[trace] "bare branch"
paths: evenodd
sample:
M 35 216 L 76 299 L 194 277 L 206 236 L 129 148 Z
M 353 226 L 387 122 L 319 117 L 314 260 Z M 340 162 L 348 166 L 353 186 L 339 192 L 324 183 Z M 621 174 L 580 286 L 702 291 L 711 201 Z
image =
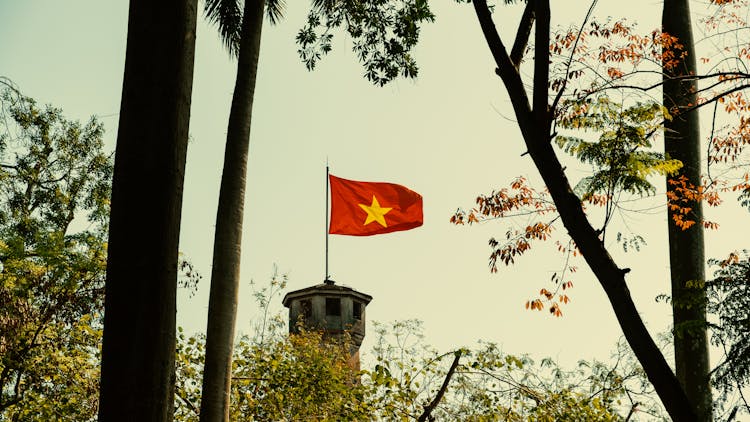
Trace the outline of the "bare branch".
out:
M 176 390 L 176 394 L 186 405 L 195 415 L 200 415 L 199 411 L 193 403 L 181 394 L 179 390 Z
M 424 411 L 418 419 L 419 422 L 423 422 L 429 420 L 431 413 L 438 404 L 444 395 L 451 379 L 459 363 L 460 358 L 463 352 L 463 351 L 459 349 L 455 352 L 455 356 L 450 368 L 447 373 L 442 385 L 439 390 L 432 402 L 428 405 L 424 407 Z
M 635 402 L 632 406 L 625 420 L 625 422 L 631 421 L 630 420 L 631 418 L 637 409 L 640 403 L 639 402 Z
M 535 33 L 534 65 L 533 94 L 533 112 L 536 124 L 542 130 L 548 129 L 550 119 L 548 109 L 549 63 L 549 50 L 547 47 L 550 43 L 550 9 L 549 0 L 537 0 L 535 3 L 535 14 L 536 18 Z
M 573 60 L 578 43 L 581 38 L 582 33 L 585 26 L 589 19 L 598 0 L 593 0 L 583 21 L 580 26 L 578 34 L 575 39 L 572 49 L 571 49 L 566 68 L 562 86 L 558 92 L 556 96 L 550 109 L 553 113 L 556 108 L 558 103 L 564 92 L 568 81 L 569 80 L 568 76 Z
M 485 39 L 497 66 L 495 73 L 500 76 L 509 94 L 516 116 L 518 120 L 518 124 L 525 138 L 531 137 L 534 124 L 532 117 L 528 96 L 517 68 L 512 63 L 494 25 L 486 0 L 476 0 L 472 2 Z
M 535 18 L 535 14 L 534 10 L 535 4 L 535 0 L 528 0 L 517 31 L 515 41 L 511 50 L 510 59 L 514 66 L 518 68 L 522 59 L 528 43 L 528 41 Z

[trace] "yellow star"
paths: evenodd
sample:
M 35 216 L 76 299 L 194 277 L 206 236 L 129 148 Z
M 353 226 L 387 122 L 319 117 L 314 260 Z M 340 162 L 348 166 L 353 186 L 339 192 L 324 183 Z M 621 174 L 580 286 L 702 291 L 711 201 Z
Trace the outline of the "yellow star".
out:
M 391 208 L 385 208 L 381 207 L 378 201 L 373 194 L 372 204 L 368 206 L 364 204 L 357 204 L 367 213 L 367 217 L 364 223 L 366 225 L 374 221 L 378 222 L 380 224 L 384 227 L 388 227 L 384 215 L 393 209 Z

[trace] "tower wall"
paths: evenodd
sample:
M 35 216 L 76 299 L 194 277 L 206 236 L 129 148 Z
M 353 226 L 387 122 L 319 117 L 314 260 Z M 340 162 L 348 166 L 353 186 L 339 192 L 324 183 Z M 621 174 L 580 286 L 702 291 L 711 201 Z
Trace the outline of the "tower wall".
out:
M 351 357 L 352 366 L 359 370 L 359 348 L 365 336 L 366 324 L 366 307 L 373 298 L 369 295 L 359 292 L 348 287 L 327 282 L 322 284 L 291 292 L 284 297 L 283 303 L 289 310 L 289 329 L 290 333 L 298 332 L 301 326 L 313 330 L 322 330 L 326 336 L 338 336 L 348 333 L 351 338 Z

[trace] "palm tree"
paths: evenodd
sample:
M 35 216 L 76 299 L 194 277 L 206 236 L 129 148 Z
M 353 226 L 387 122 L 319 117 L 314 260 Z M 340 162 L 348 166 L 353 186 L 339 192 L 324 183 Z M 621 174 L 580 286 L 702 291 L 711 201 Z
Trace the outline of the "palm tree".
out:
M 197 0 L 175 0 L 163 2 L 130 0 L 126 57 L 112 190 L 105 300 L 104 330 L 102 352 L 99 421 L 171 421 L 173 413 L 175 349 L 175 325 L 178 247 L 193 75 Z
M 254 95 L 263 19 L 264 5 L 273 24 L 281 17 L 283 6 L 282 0 L 245 0 L 244 10 L 240 12 L 240 0 L 207 0 L 204 11 L 210 21 L 217 25 L 222 38 L 230 53 L 238 59 L 238 67 L 228 125 L 226 145 L 215 230 L 212 272 L 206 338 L 206 346 L 200 415 L 201 422 L 214 421 L 228 421 L 232 358 L 239 285 L 242 233 L 249 140 Z
M 238 58 L 238 68 L 229 119 L 224 163 L 217 214 L 207 329 L 206 348 L 200 417 L 202 422 L 227 421 L 231 378 L 231 359 L 236 316 L 246 173 L 253 100 L 264 11 L 273 25 L 284 15 L 284 0 L 245 0 L 241 10 L 242 0 L 206 0 L 204 11 L 209 20 L 217 25 L 221 36 L 230 53 Z M 382 85 L 399 76 L 416 77 L 418 67 L 410 54 L 419 37 L 419 23 L 423 21 L 431 22 L 434 18 L 426 1 L 400 1 L 396 6 L 369 8 L 366 2 L 343 3 L 333 0 L 313 0 L 307 25 L 300 33 L 297 40 L 302 60 L 311 71 L 316 62 L 331 50 L 329 31 L 343 25 L 355 42 L 354 49 L 365 69 L 365 77 L 377 85 Z M 316 34 L 316 30 L 324 28 L 323 34 Z M 386 37 L 387 33 L 396 35 Z
M 690 204 L 692 209 L 690 218 L 697 223 L 684 230 L 673 223 L 672 215 L 676 212 L 668 208 L 668 229 L 673 311 L 675 364 L 676 374 L 697 414 L 700 421 L 712 421 L 712 397 L 711 393 L 709 352 L 706 322 L 706 291 L 702 287 L 705 276 L 704 234 L 702 204 L 698 201 Z M 663 64 L 663 103 L 676 117 L 665 121 L 665 153 L 671 158 L 680 160 L 684 165 L 677 174 L 668 177 L 667 192 L 675 192 L 678 186 L 669 182 L 685 177 L 695 188 L 701 185 L 701 152 L 699 118 L 698 110 L 679 112 L 697 103 L 697 80 L 683 76 L 697 74 L 696 58 L 688 0 L 665 0 L 663 4 L 662 28 L 664 32 L 677 38 L 682 47 L 681 51 L 688 54 L 676 65 Z

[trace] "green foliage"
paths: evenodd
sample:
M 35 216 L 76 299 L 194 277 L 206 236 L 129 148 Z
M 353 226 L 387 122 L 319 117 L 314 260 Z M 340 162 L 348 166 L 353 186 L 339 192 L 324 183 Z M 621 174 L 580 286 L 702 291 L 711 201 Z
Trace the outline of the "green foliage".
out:
M 439 387 L 446 369 L 446 363 L 450 363 L 450 359 L 444 359 L 453 355 L 449 352 L 441 355 L 431 347 L 425 344 L 420 321 L 412 320 L 394 322 L 389 325 L 373 323 L 377 337 L 373 352 L 376 363 L 372 370 L 368 371 L 363 381 L 371 387 L 369 399 L 376 410 L 375 419 L 390 420 L 416 420 L 423 411 L 423 407 L 429 403 Z M 439 413 L 433 413 L 439 419 Z
M 350 366 L 348 342 L 323 337 L 319 332 L 303 332 L 293 335 L 282 335 L 277 332 L 263 343 L 257 343 L 247 336 L 241 337 L 236 345 L 233 361 L 230 420 L 369 420 L 370 408 L 364 400 L 366 388 L 358 382 L 359 373 Z M 181 331 L 178 336 L 177 363 L 177 396 L 175 421 L 198 421 L 197 410 L 200 400 L 200 378 L 203 365 L 203 346 L 205 339 L 203 334 L 186 338 Z
M 678 160 L 670 159 L 660 153 L 648 150 L 651 146 L 651 136 L 659 129 L 664 118 L 669 118 L 665 109 L 657 102 L 639 103 L 629 106 L 613 102 L 608 97 L 599 97 L 594 100 L 590 98 L 578 101 L 569 101 L 563 105 L 567 111 L 557 119 L 557 124 L 560 128 L 574 130 L 594 131 L 599 133 L 599 139 L 595 141 L 587 141 L 578 137 L 558 135 L 555 140 L 558 146 L 581 161 L 594 166 L 594 173 L 580 181 L 574 189 L 583 201 L 590 200 L 597 194 L 611 197 L 622 191 L 641 196 L 653 194 L 656 190 L 647 177 L 654 175 L 672 175 L 683 166 Z
M 266 0 L 266 14 L 269 20 L 272 24 L 276 24 L 283 18 L 286 6 L 285 0 Z
M 314 0 L 305 25 L 299 32 L 296 39 L 299 46 L 298 53 L 309 70 L 313 69 L 321 58 L 332 50 L 333 30 L 342 26 L 353 40 L 353 50 L 365 69 L 365 77 L 374 84 L 381 86 L 400 76 L 411 78 L 416 77 L 419 68 L 410 53 L 418 42 L 420 26 L 423 22 L 434 22 L 434 17 L 426 0 L 376 0 L 370 1 L 348 0 Z
M 325 338 L 318 332 L 302 332 L 291 336 L 283 341 L 278 341 L 263 345 L 244 343 L 238 350 L 239 357 L 236 361 L 234 398 L 238 401 L 234 416 L 251 415 L 260 420 L 364 420 L 369 413 L 364 400 L 364 387 L 358 383 L 358 374 L 349 364 L 349 342 Z
M 628 236 L 618 232 L 616 236 L 616 241 L 622 245 L 624 253 L 633 250 L 640 252 L 642 246 L 646 246 L 646 241 L 641 235 L 635 234 Z
M 256 325 L 253 335 L 242 336 L 235 347 L 230 412 L 230 420 L 372 420 L 401 421 L 418 420 L 428 404 L 434 400 L 444 381 L 457 350 L 441 354 L 425 343 L 420 321 L 412 320 L 383 324 L 375 323 L 375 345 L 365 359 L 368 369 L 358 372 L 350 367 L 350 347 L 346 337 L 328 338 L 317 332 L 302 331 L 294 335 L 287 335 L 284 318 L 266 316 L 271 299 L 279 293 L 285 279 L 275 275 L 269 286 L 257 292 L 256 299 L 262 306 L 264 323 Z M 565 370 L 549 358 L 536 363 L 528 357 L 505 354 L 495 343 L 488 343 L 475 350 L 459 349 L 461 359 L 443 397 L 430 416 L 438 420 L 503 421 L 623 421 L 632 413 L 629 420 L 665 420 L 664 413 L 653 395 L 653 388 L 627 346 L 622 341 L 609 364 L 593 361 L 581 361 L 573 370 Z M 176 421 L 198 421 L 204 336 L 200 334 L 187 338 L 180 329 L 177 346 Z
M 20 389 L 21 399 L 0 412 L 0 421 L 63 421 L 78 422 L 95 420 L 98 407 L 99 367 L 99 357 L 98 352 L 101 335 L 100 323 L 94 321 L 91 314 L 82 316 L 80 321 L 68 326 L 61 324 L 49 324 L 41 330 L 36 343 L 37 351 L 26 356 L 23 363 L 29 366 L 20 370 L 16 366 L 14 373 L 21 376 L 22 381 Z
M 176 369 L 175 392 L 175 413 L 174 417 L 176 421 L 198 421 L 200 403 L 202 374 L 205 358 L 204 352 L 205 334 L 197 334 L 186 338 L 183 328 L 178 326 L 176 338 L 176 356 L 175 363 Z
M 209 22 L 216 25 L 221 39 L 231 56 L 237 57 L 239 53 L 239 48 L 241 36 L 241 27 L 244 11 L 243 9 L 245 1 L 235 0 L 206 0 L 204 4 L 204 14 Z M 272 24 L 278 23 L 283 17 L 285 10 L 286 4 L 284 0 L 265 0 L 265 8 L 266 16 Z
M 286 274 L 279 274 L 277 266 L 274 264 L 272 274 L 270 280 L 266 286 L 257 289 L 255 283 L 252 279 L 250 283 L 253 290 L 253 296 L 259 308 L 263 310 L 263 316 L 256 326 L 253 327 L 254 332 L 253 341 L 261 344 L 265 343 L 266 334 L 277 335 L 282 325 L 280 315 L 268 315 L 271 308 L 271 301 L 281 293 L 287 285 L 288 279 Z
M 738 203 L 739 201 L 741 205 L 749 210 L 750 210 L 750 187 L 747 187 L 741 191 L 739 196 L 738 197 Z
M 286 286 L 287 278 L 275 268 L 268 285 L 254 290 L 253 296 L 262 312 L 262 316 L 250 335 L 241 336 L 234 347 L 230 407 L 230 420 L 368 420 L 371 410 L 366 401 L 366 387 L 359 383 L 360 373 L 352 367 L 349 338 L 345 335 L 333 338 L 325 337 L 319 332 L 301 330 L 295 335 L 288 335 L 286 321 L 279 315 L 269 315 L 272 304 Z M 177 336 L 175 421 L 198 421 L 204 363 L 205 334 L 198 334 L 187 338 L 180 328 Z
M 742 389 L 750 386 L 750 315 L 748 311 L 750 307 L 750 255 L 746 250 L 742 255 L 732 254 L 728 260 L 710 260 L 708 264 L 718 266 L 714 279 L 706 283 L 708 300 L 707 311 L 716 320 L 712 327 L 711 342 L 725 353 L 712 374 L 712 381 L 719 394 L 719 405 L 732 404 L 733 395 L 740 395 L 741 402 L 738 406 L 746 413 L 750 413 L 750 408 L 742 395 Z
M 343 26 L 353 41 L 353 51 L 365 69 L 365 77 L 374 84 L 381 86 L 400 76 L 413 79 L 419 71 L 411 52 L 418 42 L 421 24 L 435 19 L 427 0 L 375 0 L 371 1 L 349 0 L 313 0 L 305 25 L 299 31 L 296 38 L 299 56 L 309 70 L 313 70 L 319 61 L 332 50 L 333 31 Z M 244 1 L 236 0 L 205 0 L 204 13 L 209 22 L 217 26 L 221 38 L 229 53 L 235 57 L 239 54 Z M 284 0 L 265 0 L 265 13 L 272 25 L 282 20 L 286 7 Z
M 461 349 L 463 357 L 445 396 L 432 414 L 437 420 L 500 421 L 622 421 L 633 410 L 632 420 L 665 420 L 663 411 L 653 396 L 653 389 L 627 346 L 620 342 L 611 364 L 594 361 L 581 361 L 574 370 L 564 370 L 551 359 L 544 359 L 537 363 L 528 357 L 505 354 L 495 343 L 487 343 L 475 350 Z M 377 364 L 362 381 L 372 386 L 370 399 L 376 411 L 375 420 L 415 420 L 422 413 L 423 407 L 433 399 L 444 379 L 454 353 L 439 354 L 423 342 L 419 321 L 406 321 L 377 327 L 378 340 L 374 350 Z
M 217 26 L 220 37 L 230 54 L 235 58 L 239 52 L 239 43 L 241 36 L 241 26 L 243 13 L 242 6 L 243 2 L 236 0 L 206 0 L 204 4 L 204 14 L 209 22 Z
M 64 119 L 61 110 L 48 106 L 41 108 L 31 99 L 6 88 L 2 93 L 2 113 L 0 139 L 0 259 L 2 266 L 0 277 L 0 420 L 89 420 L 95 416 L 98 378 L 98 344 L 106 258 L 106 227 L 112 171 L 112 158 L 103 152 L 103 127 L 94 117 L 85 125 Z
M 598 362 L 580 362 L 578 368 L 570 371 L 563 370 L 552 359 L 544 359 L 538 363 L 525 356 L 519 357 L 503 354 L 496 345 L 490 343 L 475 353 L 474 361 L 470 362 L 461 386 L 469 397 L 468 403 L 472 406 L 482 402 L 485 409 L 481 412 L 484 420 L 539 421 L 616 421 L 624 419 L 615 409 L 624 395 L 626 382 L 642 377 L 642 372 L 626 373 L 617 365 L 613 368 Z

